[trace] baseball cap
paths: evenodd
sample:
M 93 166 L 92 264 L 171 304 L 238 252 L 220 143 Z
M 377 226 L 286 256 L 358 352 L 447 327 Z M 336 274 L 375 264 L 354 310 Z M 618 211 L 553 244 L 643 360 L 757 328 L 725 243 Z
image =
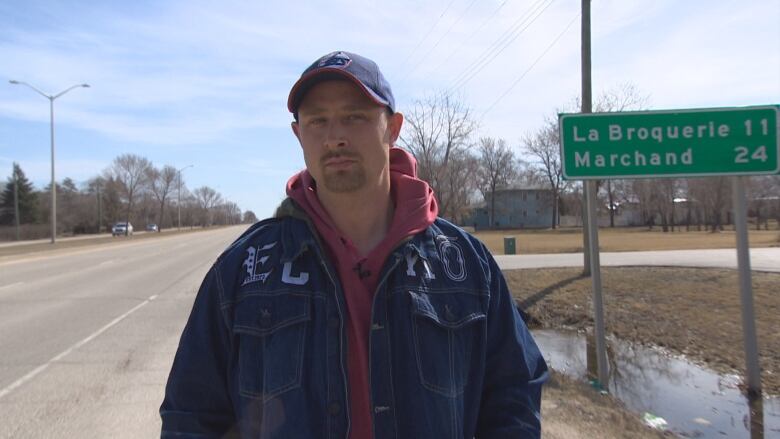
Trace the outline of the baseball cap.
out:
M 310 65 L 302 74 L 298 81 L 293 85 L 288 98 L 288 110 L 297 118 L 298 108 L 305 95 L 313 86 L 322 81 L 337 79 L 345 79 L 354 83 L 372 100 L 378 104 L 386 106 L 395 113 L 395 101 L 389 84 L 382 74 L 377 64 L 373 61 L 357 54 L 343 51 L 336 51 L 323 56 Z

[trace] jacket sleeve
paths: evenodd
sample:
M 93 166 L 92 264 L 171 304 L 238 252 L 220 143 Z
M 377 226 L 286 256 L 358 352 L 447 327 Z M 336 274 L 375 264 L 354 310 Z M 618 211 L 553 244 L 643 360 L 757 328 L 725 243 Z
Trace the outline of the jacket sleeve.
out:
M 221 306 L 222 286 L 217 263 L 207 274 L 198 292 L 189 318 L 181 337 L 167 382 L 164 400 L 160 408 L 162 421 L 161 438 L 215 438 L 230 437 L 234 434 L 235 418 L 230 396 L 227 373 L 231 342 L 230 331 L 223 316 Z
M 486 369 L 476 437 L 493 439 L 502 438 L 541 438 L 541 418 L 540 411 L 542 386 L 549 376 L 547 366 L 538 348 L 515 306 L 503 276 L 492 256 L 488 255 L 490 271 L 490 285 L 491 293 L 487 327 Z

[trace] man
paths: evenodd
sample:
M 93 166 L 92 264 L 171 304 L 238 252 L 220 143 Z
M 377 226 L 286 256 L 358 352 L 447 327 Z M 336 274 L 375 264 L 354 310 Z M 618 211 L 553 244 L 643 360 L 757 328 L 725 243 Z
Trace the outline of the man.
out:
M 483 244 L 437 215 L 438 207 L 429 185 L 416 177 L 415 160 L 395 145 L 403 122 L 389 85 L 374 62 L 351 52 L 335 52 L 321 57 L 306 69 L 289 94 L 288 107 L 295 119 L 291 126 L 302 147 L 307 169 L 289 179 L 286 199 L 274 217 L 252 226 L 217 259 L 201 286 L 175 358 L 162 407 L 162 437 L 327 438 L 540 438 L 540 396 L 548 369 L 515 308 L 500 270 Z

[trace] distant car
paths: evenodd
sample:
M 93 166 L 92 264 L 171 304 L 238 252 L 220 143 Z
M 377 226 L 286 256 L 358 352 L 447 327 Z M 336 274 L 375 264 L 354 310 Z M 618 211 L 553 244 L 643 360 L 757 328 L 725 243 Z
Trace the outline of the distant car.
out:
M 152 223 L 153 224 L 147 224 L 146 229 L 147 232 L 158 232 L 159 230 L 159 229 L 157 225 Z
M 133 227 L 131 223 L 120 222 L 115 224 L 112 228 L 112 236 L 127 235 L 133 235 Z

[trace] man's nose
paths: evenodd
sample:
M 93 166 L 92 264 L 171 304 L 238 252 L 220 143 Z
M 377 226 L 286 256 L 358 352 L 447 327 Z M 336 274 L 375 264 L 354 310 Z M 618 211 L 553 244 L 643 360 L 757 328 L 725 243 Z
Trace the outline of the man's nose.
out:
M 329 121 L 327 126 L 324 145 L 328 148 L 336 148 L 348 146 L 347 145 L 346 131 L 340 121 L 336 120 Z

